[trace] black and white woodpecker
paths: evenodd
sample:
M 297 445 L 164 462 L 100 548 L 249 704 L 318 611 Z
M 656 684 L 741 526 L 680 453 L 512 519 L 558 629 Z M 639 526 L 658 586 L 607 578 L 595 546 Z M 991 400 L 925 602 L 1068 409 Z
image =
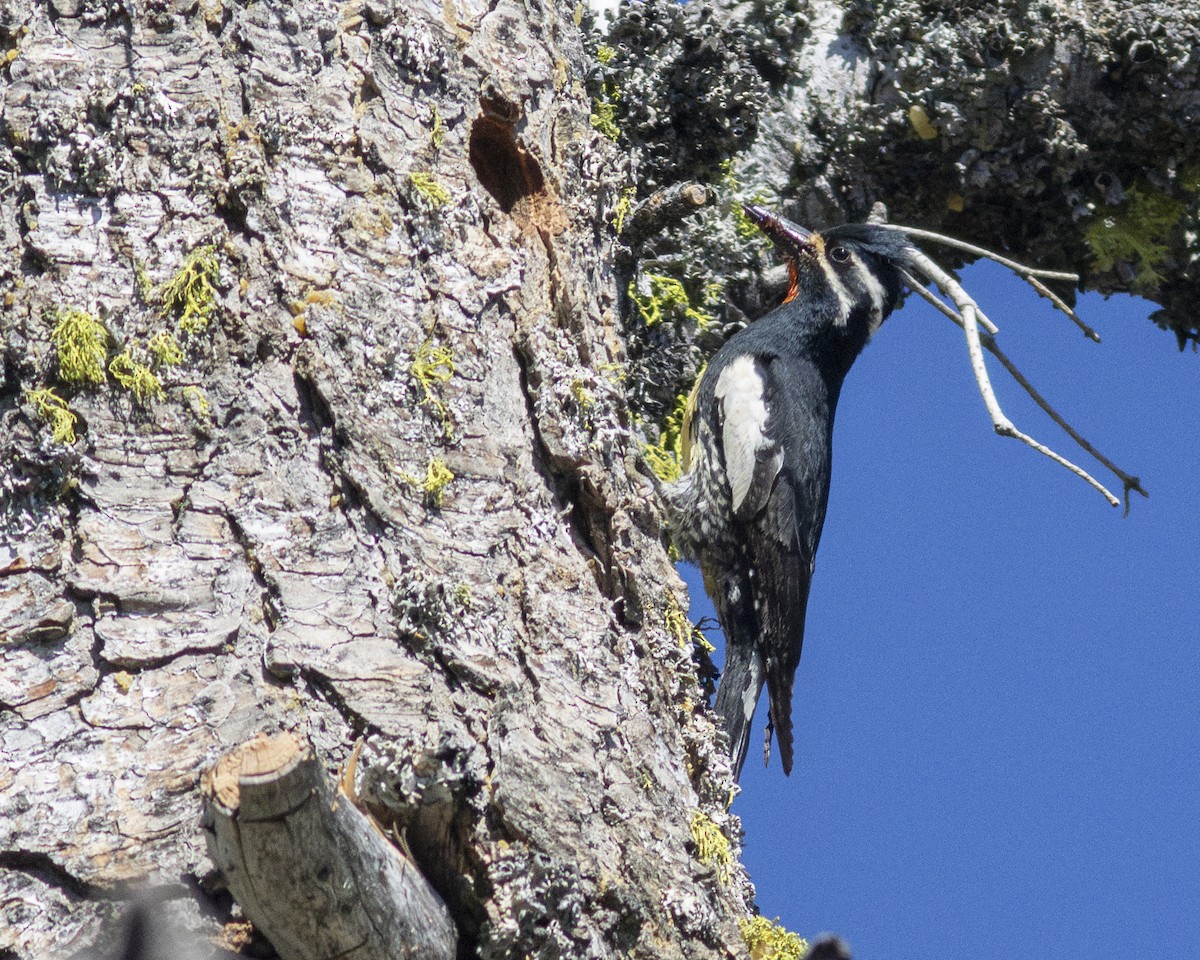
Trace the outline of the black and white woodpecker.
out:
M 784 772 L 789 774 L 793 763 L 791 707 L 794 676 L 800 659 L 810 583 L 828 500 L 834 413 L 843 381 L 857 356 L 894 307 L 900 295 L 907 240 L 900 234 L 864 224 L 850 224 L 817 234 L 758 207 L 745 206 L 746 213 L 771 238 L 786 260 L 791 284 L 783 304 L 730 338 L 708 364 L 692 395 L 683 431 L 684 477 L 664 489 L 674 542 L 682 556 L 699 564 L 726 638 L 725 663 L 715 704 L 728 733 L 735 774 L 739 777 L 746 757 L 751 723 L 765 681 L 769 697 L 769 721 L 763 759 L 769 760 L 771 730 L 777 735 Z

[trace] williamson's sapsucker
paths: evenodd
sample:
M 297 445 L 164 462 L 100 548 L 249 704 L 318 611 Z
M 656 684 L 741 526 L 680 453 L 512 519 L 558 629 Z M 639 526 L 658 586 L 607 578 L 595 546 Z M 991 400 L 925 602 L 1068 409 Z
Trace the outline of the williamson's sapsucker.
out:
M 773 241 L 786 259 L 791 283 L 783 304 L 730 338 L 708 364 L 693 393 L 684 427 L 684 477 L 664 489 L 675 545 L 683 556 L 699 564 L 726 638 L 725 663 L 715 704 L 728 733 L 735 774 L 739 776 L 746 757 L 751 722 L 764 682 L 769 694 L 767 757 L 773 728 L 785 774 L 793 765 L 791 706 L 794 677 L 801 653 L 810 583 L 828 499 L 834 414 L 842 383 L 857 356 L 896 304 L 902 288 L 900 273 L 907 242 L 902 235 L 869 225 L 853 223 L 817 234 L 757 207 L 747 206 L 745 211 Z

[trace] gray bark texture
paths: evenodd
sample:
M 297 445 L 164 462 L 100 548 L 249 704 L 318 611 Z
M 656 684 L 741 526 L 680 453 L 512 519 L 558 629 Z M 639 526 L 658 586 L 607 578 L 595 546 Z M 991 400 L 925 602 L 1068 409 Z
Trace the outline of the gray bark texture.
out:
M 735 325 L 770 302 L 769 249 L 739 231 L 726 199 L 760 197 L 814 227 L 865 216 L 881 201 L 896 222 L 941 229 L 1053 267 L 1081 270 L 1088 286 L 1144 292 L 1182 343 L 1196 338 L 1196 222 L 1200 207 L 1200 16 L 1189 3 L 877 4 L 769 0 L 716 7 L 659 0 L 624 6 L 602 41 L 581 6 L 535 0 L 229 2 L 217 0 L 9 0 L 0 5 L 3 66 L 0 216 L 0 957 L 103 956 L 126 928 L 115 921 L 137 896 L 205 952 L 261 955 L 264 946 L 207 850 L 200 822 L 202 772 L 252 736 L 288 731 L 309 742 L 329 776 L 352 758 L 356 795 L 446 903 L 463 957 L 710 957 L 746 954 L 738 923 L 752 909 L 724 744 L 704 705 L 707 680 L 641 457 L 703 359 Z

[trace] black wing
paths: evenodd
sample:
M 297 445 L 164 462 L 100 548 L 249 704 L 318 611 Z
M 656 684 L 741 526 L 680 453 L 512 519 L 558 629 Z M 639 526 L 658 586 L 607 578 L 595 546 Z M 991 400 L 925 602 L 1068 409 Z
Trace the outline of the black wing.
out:
M 785 772 L 790 774 L 793 763 L 793 743 L 791 715 L 794 677 L 800 658 L 804 635 L 806 611 L 813 568 L 812 562 L 801 547 L 796 524 L 797 487 L 786 471 L 781 470 L 764 510 L 758 518 L 756 535 L 751 538 L 751 560 L 756 573 L 753 596 L 759 627 L 759 641 L 770 707 L 770 721 L 778 740 L 781 761 Z
M 777 738 L 784 772 L 789 774 L 793 764 L 792 707 L 793 683 L 803 644 L 806 613 L 816 549 L 828 499 L 830 421 L 824 386 L 811 370 L 777 358 L 763 365 L 764 397 L 769 414 L 765 432 L 778 463 L 769 485 L 759 490 L 758 500 L 743 503 L 744 519 L 748 526 L 749 566 L 755 572 L 751 587 L 770 708 L 770 721 Z

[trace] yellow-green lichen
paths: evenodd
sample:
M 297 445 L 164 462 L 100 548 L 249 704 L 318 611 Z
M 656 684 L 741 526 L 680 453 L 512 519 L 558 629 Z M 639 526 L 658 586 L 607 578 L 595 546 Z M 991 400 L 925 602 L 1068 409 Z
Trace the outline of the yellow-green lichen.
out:
M 668 593 L 663 613 L 664 627 L 681 648 L 686 648 L 693 628 L 674 594 Z
M 431 116 L 432 128 L 430 136 L 431 142 L 435 149 L 441 149 L 445 142 L 445 132 L 442 117 L 436 104 L 431 104 Z
M 421 403 L 433 413 L 447 440 L 453 436 L 453 427 L 448 406 L 438 393 L 438 385 L 448 382 L 455 373 L 455 364 L 451 351 L 445 346 L 435 346 L 430 337 L 419 346 L 410 364 L 409 372 L 422 394 Z
M 463 607 L 469 609 L 473 602 L 473 591 L 471 585 L 465 582 L 459 582 L 454 589 L 454 596 L 457 602 Z
M 617 52 L 613 47 L 606 45 L 601 45 L 597 51 L 596 58 L 599 63 L 606 65 L 612 62 L 615 57 Z
M 442 185 L 432 173 L 421 171 L 413 171 L 408 174 L 408 179 L 413 188 L 429 202 L 434 208 L 439 208 L 450 201 L 451 195 L 447 188 Z
M 689 466 L 690 454 L 690 444 L 685 430 L 696 390 L 694 386 L 689 392 L 678 395 L 673 409 L 664 422 L 657 441 L 643 444 L 642 450 L 648 464 L 658 478 L 664 482 L 674 482 L 680 479 Z M 703 373 L 703 366 L 697 377 L 697 385 Z
M 932 140 L 938 137 L 938 130 L 932 123 L 928 113 L 922 105 L 913 105 L 908 110 L 906 115 L 909 123 L 914 131 L 921 140 Z
M 183 354 L 181 346 L 174 334 L 169 331 L 160 331 L 147 342 L 147 347 L 157 366 L 180 366 L 183 362 Z
M 455 479 L 454 475 L 440 458 L 433 457 L 429 460 L 424 478 L 418 477 L 411 474 L 402 474 L 402 478 L 408 483 L 422 491 L 425 504 L 432 508 L 439 508 L 443 506 L 446 487 Z
M 648 287 L 648 294 L 639 294 L 637 280 L 630 282 L 628 293 L 646 327 L 652 327 L 668 319 L 682 318 L 693 321 L 700 330 L 708 328 L 714 319 L 712 315 L 693 306 L 686 290 L 678 279 L 663 274 L 645 273 L 644 278 Z
M 715 651 L 715 647 L 709 642 L 700 628 L 690 622 L 674 595 L 669 593 L 663 611 L 664 626 L 668 633 L 679 645 L 681 649 L 686 649 L 690 644 L 709 654 Z
M 133 264 L 134 277 L 137 290 L 139 295 L 143 302 L 147 301 L 153 291 L 153 283 L 144 264 L 140 260 L 134 259 Z
M 1180 221 L 1187 208 L 1186 202 L 1171 197 L 1147 185 L 1137 184 L 1128 189 L 1124 202 L 1112 210 L 1101 213 L 1085 228 L 1084 238 L 1092 253 L 1096 270 L 1100 272 L 1113 271 L 1119 261 L 1133 265 L 1135 273 L 1130 285 L 1132 292 L 1146 294 L 1155 291 L 1165 278 L 1160 271 L 1169 253 L 1167 238 Z
M 700 863 L 714 868 L 719 882 L 723 884 L 729 882 L 733 863 L 731 848 L 728 840 L 714 821 L 701 811 L 697 810 L 693 812 L 690 824 L 690 833 L 696 849 L 695 856 Z
M 205 393 L 200 387 L 193 385 L 185 386 L 182 392 L 183 397 L 192 407 L 198 417 L 203 418 L 207 417 L 210 412 L 210 403 Z
M 108 372 L 121 387 L 133 393 L 138 402 L 145 402 L 148 398 L 161 396 L 163 392 L 162 385 L 149 366 L 135 359 L 129 347 L 123 352 L 114 356 L 108 367 Z
M 636 187 L 628 186 L 622 190 L 615 208 L 612 223 L 617 235 L 622 234 L 625 220 L 632 208 L 634 199 L 636 195 Z
M 53 389 L 39 389 L 25 391 L 26 400 L 33 404 L 39 416 L 50 425 L 52 440 L 65 445 L 74 445 L 77 439 L 74 428 L 78 418 L 69 408 L 65 401 L 54 393 Z
M 205 245 L 194 250 L 186 256 L 181 269 L 162 286 L 163 316 L 177 318 L 180 331 L 186 334 L 197 334 L 205 330 L 216 307 L 216 284 L 219 274 L 219 264 L 215 247 L 211 245 Z
M 588 414 L 595 405 L 595 397 L 587 387 L 582 378 L 575 378 L 570 385 L 570 391 L 581 413 Z
M 108 333 L 104 326 L 94 315 L 78 309 L 60 309 L 55 317 L 57 321 L 50 338 L 56 349 L 59 375 L 63 381 L 76 384 L 84 383 L 101 384 L 106 381 L 105 368 L 108 345 Z
M 615 141 L 620 137 L 620 132 L 616 122 L 616 115 L 617 105 L 620 99 L 620 89 L 618 85 L 610 81 L 606 81 L 603 86 L 601 96 L 593 99 L 593 110 L 590 117 L 590 125 L 603 135 L 611 140 Z
M 603 375 L 606 379 L 619 383 L 624 382 L 627 378 L 628 374 L 623 364 L 615 362 L 604 362 L 597 365 L 596 370 Z
M 659 441 L 655 443 L 643 443 L 642 448 L 646 462 L 657 477 L 664 482 L 671 483 L 679 480 L 682 475 L 678 451 L 670 448 L 666 441 L 665 435 L 660 435 Z
M 735 223 L 735 232 L 741 240 L 751 242 L 758 242 L 764 246 L 770 246 L 770 241 L 755 222 L 746 214 L 740 203 L 734 205 L 733 212 Z M 758 204 L 763 202 L 764 194 L 756 193 L 748 202 Z
M 743 209 L 741 202 L 735 202 L 731 205 L 736 235 L 743 241 L 754 242 L 769 246 L 770 241 L 754 221 L 749 218 Z M 733 171 L 733 159 L 725 159 L 720 166 L 720 182 L 731 195 L 735 196 L 741 191 L 741 184 Z M 767 203 L 769 199 L 761 189 L 745 200 L 749 203 L 759 205 Z
M 739 928 L 750 954 L 751 960 L 800 960 L 808 950 L 808 943 L 798 935 L 763 917 L 757 916 L 750 918 L 745 918 L 739 921 Z

